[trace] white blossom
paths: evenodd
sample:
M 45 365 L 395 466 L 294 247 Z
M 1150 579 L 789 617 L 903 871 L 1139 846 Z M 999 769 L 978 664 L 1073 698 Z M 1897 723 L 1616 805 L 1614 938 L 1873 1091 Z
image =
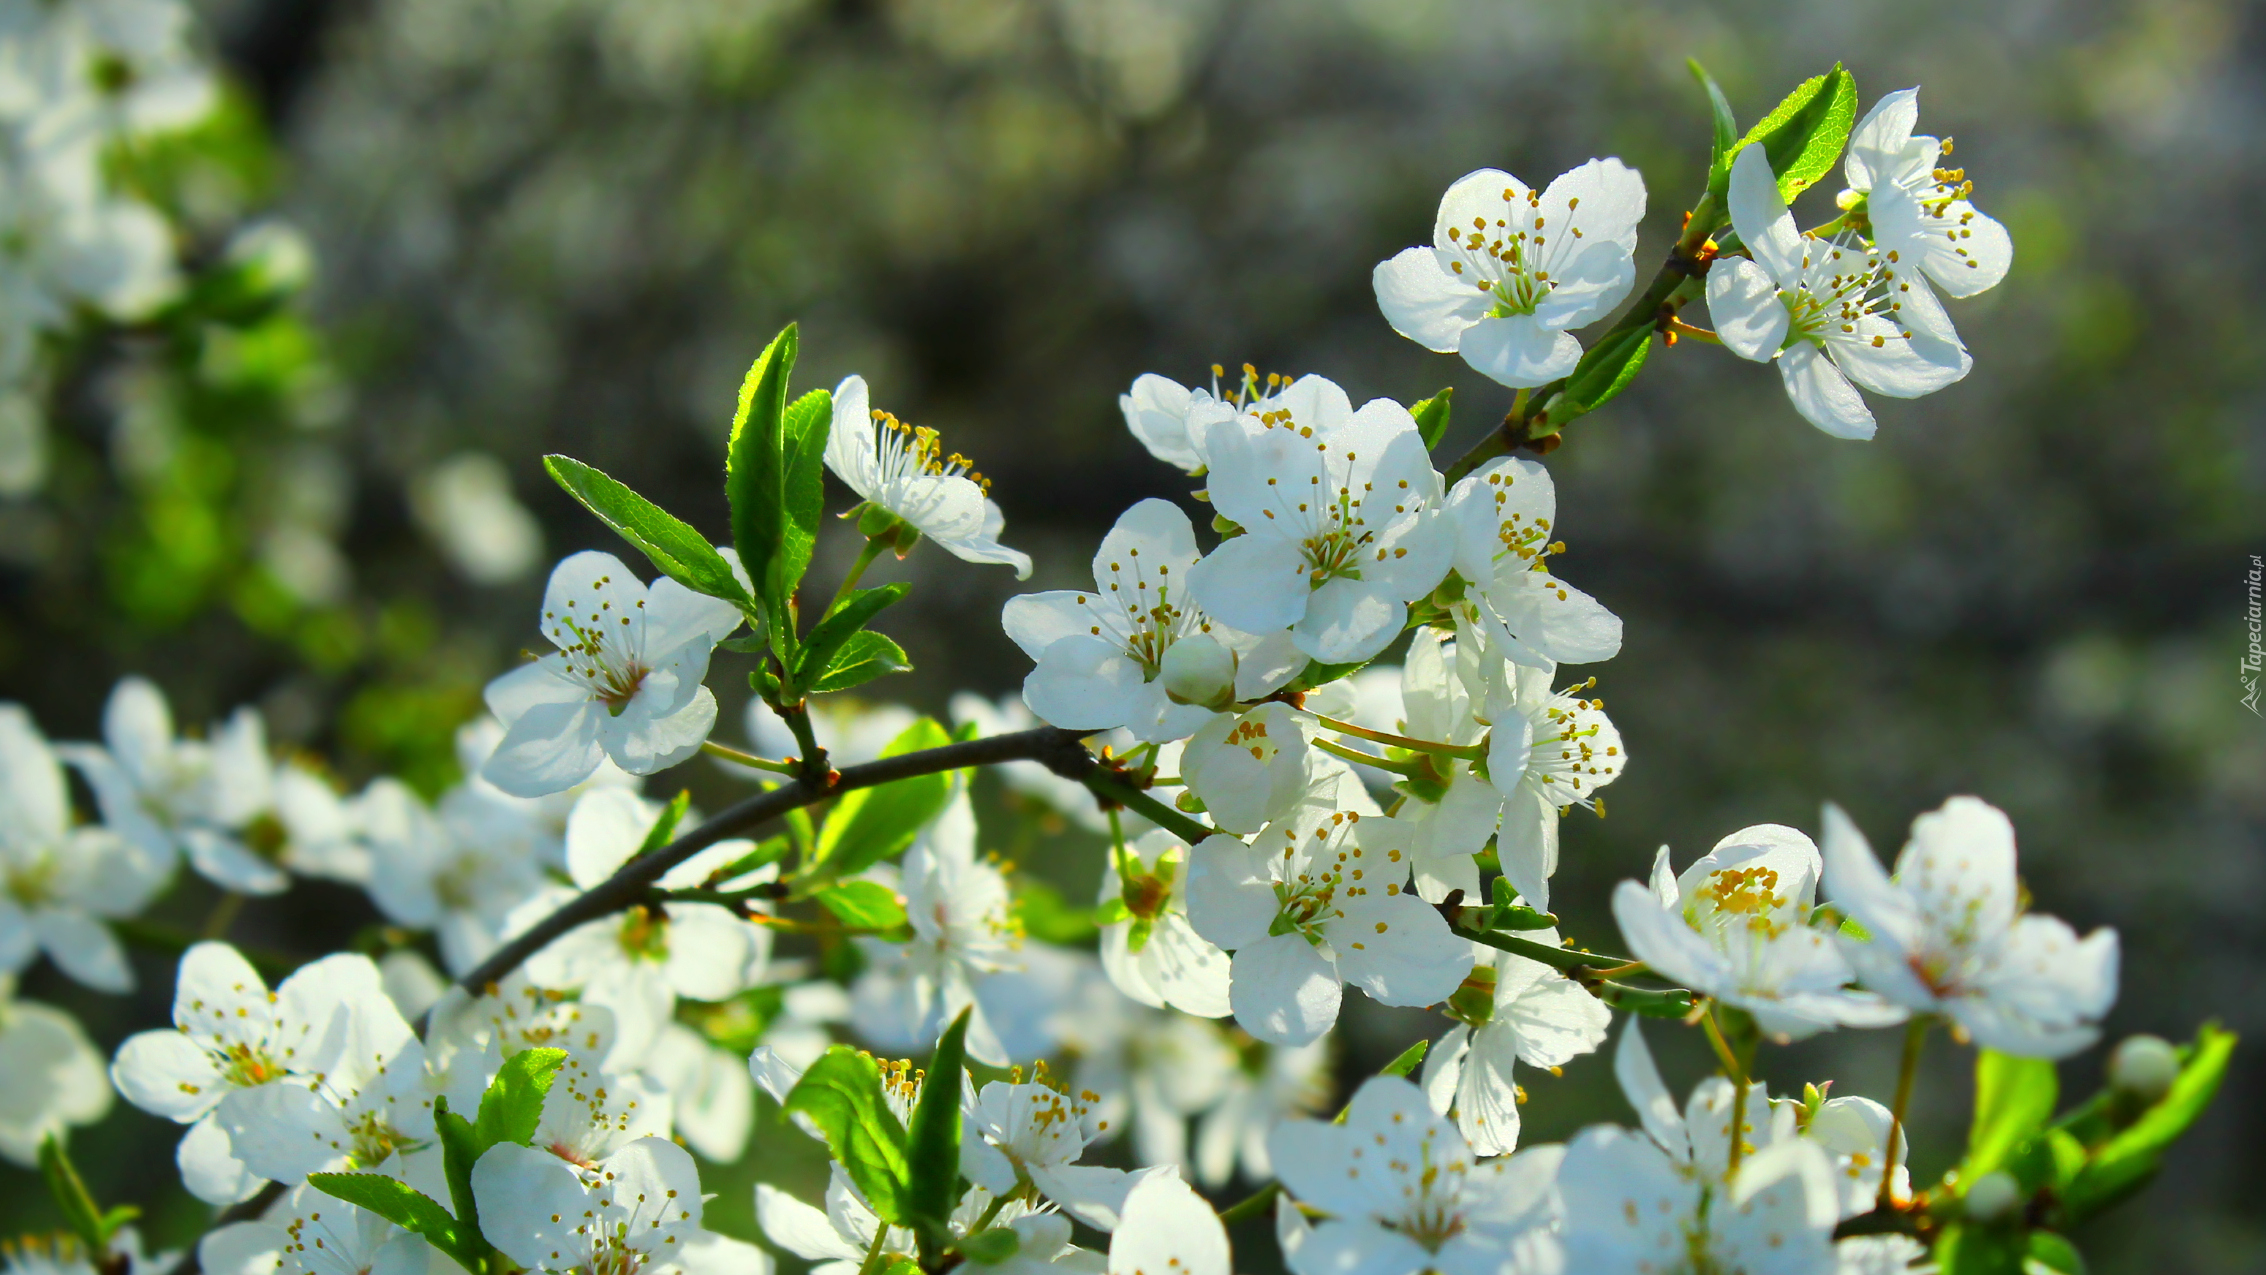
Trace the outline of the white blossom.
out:
M 1863 940 L 1843 934 L 1839 944 L 1864 986 L 1912 1012 L 1943 1014 L 1985 1047 L 2012 1054 L 2052 1058 L 2064 1057 L 2092 1044 L 2118 992 L 2119 943 L 2115 930 L 2101 928 L 2082 938 L 2059 918 L 2024 913 L 2017 883 L 2014 830 L 2004 813 L 1974 797 L 1954 797 L 1940 809 L 1917 817 L 1892 877 L 1884 872 L 1860 830 L 1834 806 L 1826 810 L 1826 883 L 1833 902 L 1864 930 Z
M 1291 379 L 1271 372 L 1262 378 L 1253 365 L 1243 365 L 1241 385 L 1222 394 L 1219 381 L 1226 369 L 1214 364 L 1209 388 L 1188 387 L 1151 372 L 1137 376 L 1128 393 L 1119 396 L 1119 405 L 1128 429 L 1155 458 L 1193 475 L 1206 470 L 1205 435 L 1212 423 L 1244 411 L 1261 412 L 1268 410 L 1274 398 L 1291 383 Z
M 43 949 L 62 971 L 83 984 L 108 992 L 129 992 L 135 983 L 123 949 L 103 921 L 137 914 L 168 881 L 174 860 L 170 850 L 160 853 L 100 826 L 75 826 L 62 768 L 46 741 L 21 706 L 0 703 L 0 973 L 19 974 Z
M 1416 1086 L 1399 1077 L 1379 1076 L 1366 1080 L 1351 1101 L 1343 1125 L 1306 1120 L 1285 1121 L 1269 1137 L 1271 1158 L 1285 1188 L 1301 1205 L 1329 1215 L 1284 1254 L 1294 1275 L 1360 1270 L 1367 1275 L 1522 1275 L 1555 1271 L 1552 1182 L 1561 1149 L 1540 1148 L 1493 1160 L 1478 1160 L 1454 1126 L 1433 1114 Z
M 1857 387 L 1892 397 L 1914 398 L 1939 390 L 1965 376 L 1973 362 L 1946 321 L 1935 327 L 1916 309 L 1908 310 L 1880 251 L 1846 236 L 1830 241 L 1798 232 L 1760 145 L 1740 149 L 1730 176 L 1729 203 L 1734 228 L 1753 258 L 1725 257 L 1713 262 L 1706 285 L 1709 310 L 1722 343 L 1738 356 L 1759 362 L 1776 361 L 1790 400 L 1807 421 L 1837 438 L 1871 438 L 1876 424 Z
M 1229 1075 L 1221 1095 L 1197 1122 L 1195 1156 L 1199 1181 L 1208 1187 L 1225 1186 L 1240 1165 L 1244 1178 L 1258 1183 L 1274 1175 L 1267 1147 L 1269 1134 L 1282 1121 L 1318 1112 L 1332 1095 L 1330 1060 L 1334 1038 L 1327 1034 L 1308 1045 L 1289 1047 L 1252 1043 L 1241 1049 L 1238 1065 Z
M 198 1243 L 199 1266 L 211 1275 L 427 1275 L 441 1261 L 428 1242 L 382 1217 L 327 1194 L 312 1185 L 299 1184 L 263 1219 L 228 1223 L 207 1233 Z
M 1605 1040 L 1612 1014 L 1598 998 L 1552 967 L 1508 953 L 1490 952 L 1490 959 L 1476 965 L 1466 985 L 1492 991 L 1483 1018 L 1454 1027 L 1426 1051 L 1420 1083 L 1434 1114 L 1445 1117 L 1453 1113 L 1457 1127 L 1474 1154 L 1485 1156 L 1506 1154 L 1517 1147 L 1521 1124 L 1514 1064 L 1553 1069 L 1595 1049 Z M 1530 936 L 1551 947 L 1559 943 L 1554 930 Z
M 587 780 L 608 756 L 630 774 L 650 774 L 681 762 L 698 750 L 714 725 L 717 702 L 703 683 L 712 649 L 741 623 L 740 612 L 729 603 L 695 593 L 665 576 L 646 587 L 612 554 L 585 550 L 561 561 L 550 576 L 543 604 L 542 633 L 558 650 L 488 683 L 485 700 L 507 731 L 480 773 L 504 792 L 528 798 L 558 791 Z
M 1377 655 L 1402 629 L 1408 603 L 1429 593 L 1447 573 L 1454 537 L 1440 519 L 1441 482 L 1409 411 L 1388 399 L 1372 400 L 1357 411 L 1337 384 L 1311 374 L 1296 381 L 1263 413 L 1246 412 L 1209 426 L 1209 497 L 1220 514 L 1242 528 L 1189 571 L 1191 595 L 1211 618 L 1246 633 L 1266 636 L 1288 628 L 1298 650 L 1323 663 L 1355 662 Z
M 1285 815 L 1314 789 L 1322 772 L 1310 743 L 1318 729 L 1312 716 L 1280 701 L 1262 703 L 1237 716 L 1215 715 L 1189 739 L 1181 754 L 1181 781 L 1203 804 L 1215 823 L 1231 832 L 1248 833 Z
M 1181 1180 L 1170 1174 L 1154 1174 L 1140 1180 L 1127 1195 L 1120 1222 L 1112 1236 L 1106 1267 L 1108 1275 L 1154 1275 L 1166 1271 L 1174 1275 L 1228 1275 L 1233 1270 L 1225 1227 L 1210 1206 Z
M 507 1142 L 491 1147 L 473 1168 L 472 1179 L 482 1234 L 500 1250 L 526 1270 L 627 1274 L 698 1268 L 688 1257 L 688 1248 L 704 1235 L 701 1224 L 703 1201 L 697 1169 L 689 1153 L 664 1138 L 648 1137 L 632 1141 L 592 1167 L 577 1166 L 546 1151 Z
M 1115 857 L 1106 863 L 1098 897 L 1105 906 L 1116 900 L 1130 915 L 1101 927 L 1101 960 L 1111 982 L 1131 999 L 1156 1008 L 1170 1007 L 1203 1018 L 1228 1016 L 1229 957 L 1196 933 L 1187 916 L 1187 877 L 1190 852 L 1184 840 L 1165 830 L 1153 828 L 1125 848 L 1136 879 L 1128 890 Z
M 1433 351 L 1461 353 L 1470 366 L 1507 387 L 1535 387 L 1572 373 L 1582 349 L 1569 332 L 1599 319 L 1626 295 L 1635 280 L 1633 253 L 1647 198 L 1642 177 L 1616 158 L 1593 159 L 1555 179 L 1540 193 L 1499 169 L 1480 169 L 1455 181 L 1441 199 L 1431 248 L 1409 248 L 1374 268 L 1372 283 L 1381 309 L 1394 330 Z
M 1000 1197 L 1026 1181 L 1049 1200 L 1082 1221 L 1104 1231 L 1116 1229 L 1129 1191 L 1145 1176 L 1167 1170 L 1153 1169 L 1137 1172 L 1077 1162 L 1100 1131 L 1096 1107 L 1101 1097 L 1090 1090 L 1071 1096 L 1046 1083 L 1044 1076 L 1029 1082 L 994 1081 L 981 1087 L 966 1115 L 969 1130 L 982 1141 L 963 1151 L 963 1170 L 974 1183 Z
M 1554 484 L 1545 466 L 1521 456 L 1495 459 L 1456 483 L 1443 508 L 1455 535 L 1454 569 L 1470 585 L 1466 597 L 1471 613 L 1502 657 L 1529 667 L 1598 662 L 1617 655 L 1622 641 L 1622 621 L 1593 598 L 1556 577 L 1547 568 L 1548 557 L 1565 549 L 1555 537 L 1558 527 Z
M 936 430 L 906 426 L 890 414 L 870 409 L 868 385 L 860 375 L 843 379 L 832 394 L 833 420 L 825 452 L 825 464 L 863 500 L 896 517 L 955 556 L 972 563 L 1013 565 L 1020 580 L 1028 578 L 1032 566 L 1028 555 L 998 543 L 1005 519 L 988 495 L 989 484 L 959 454 L 946 455 Z
M 1781 825 L 1758 825 L 1730 834 L 1678 876 L 1671 872 L 1667 847 L 1658 850 L 1649 887 L 1623 880 L 1613 895 L 1613 912 L 1632 953 L 1665 977 L 1751 1013 L 1764 1032 L 1780 1038 L 1802 1038 L 1834 1026 L 1880 1027 L 1902 1020 L 1904 1012 L 1870 995 L 1846 990 L 1854 975 L 1828 930 L 1813 923 L 1814 896 L 1823 865 L 1817 848 L 1804 833 Z
M 1037 665 L 1024 683 L 1024 701 L 1039 718 L 1065 729 L 1125 728 L 1144 743 L 1182 739 L 1210 720 L 1222 702 L 1258 699 L 1291 680 L 1306 663 L 1286 637 L 1267 642 L 1218 627 L 1189 600 L 1189 576 L 1199 557 L 1189 517 L 1169 501 L 1146 499 L 1127 509 L 1103 540 L 1091 564 L 1096 588 L 1022 595 L 1009 601 L 1001 617 L 1007 633 Z M 1209 689 L 1221 702 L 1193 702 L 1173 696 L 1171 672 L 1193 651 L 1202 651 L 1215 672 Z
M 547 836 L 520 801 L 468 784 L 450 790 L 437 813 L 403 783 L 380 778 L 360 798 L 363 829 L 373 857 L 368 892 L 379 910 L 395 924 L 434 931 L 444 963 L 453 974 L 466 974 L 497 947 L 511 913 L 539 890 L 543 880 L 536 848 Z
M 95 1123 L 109 1113 L 113 1095 L 101 1056 L 73 1016 L 51 1005 L 15 999 L 13 976 L 0 973 L 0 1157 L 27 1169 L 36 1163 L 39 1144 L 47 1137 L 65 1135 L 70 1127 Z
M 1374 851 L 1363 844 L 1360 813 L 1306 805 L 1289 819 L 1269 824 L 1249 843 L 1217 834 L 1196 847 L 1188 879 L 1189 916 L 1198 934 L 1232 953 L 1230 1000 L 1238 1023 L 1255 1037 L 1275 1044 L 1306 1045 L 1331 1027 L 1338 1017 L 1343 984 L 1350 981 L 1384 1005 L 1430 1005 L 1452 994 L 1473 965 L 1470 944 L 1454 938 L 1444 918 L 1407 888 L 1407 863 L 1399 850 Z
M 1970 203 L 1973 186 L 1963 171 L 1938 166 L 1950 149 L 1948 142 L 1913 131 L 1918 121 L 1917 87 L 1885 94 L 1851 133 L 1844 163 L 1845 207 L 1864 197 L 1863 215 L 1901 301 L 1928 321 L 1931 330 L 1948 330 L 1949 322 L 1931 312 L 1939 305 L 1930 286 L 1953 298 L 1968 298 L 1998 285 L 2011 266 L 2013 248 L 2006 227 Z

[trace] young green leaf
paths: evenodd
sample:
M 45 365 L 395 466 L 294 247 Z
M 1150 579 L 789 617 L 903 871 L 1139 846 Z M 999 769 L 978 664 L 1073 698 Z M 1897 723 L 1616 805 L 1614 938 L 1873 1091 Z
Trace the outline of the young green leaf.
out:
M 904 906 L 895 892 L 884 885 L 869 881 L 850 881 L 819 891 L 812 897 L 847 927 L 878 930 L 892 930 L 907 924 L 908 919 Z
M 1709 72 L 1695 59 L 1687 59 L 1687 67 L 1708 97 L 1712 121 L 1712 135 L 1710 165 L 1710 192 L 1720 206 L 1727 186 L 1730 158 L 1739 138 L 1734 115 L 1725 94 Z
M 797 685 L 814 686 L 824 677 L 835 654 L 882 610 L 902 599 L 909 591 L 910 585 L 900 582 L 857 591 L 817 624 L 804 638 L 796 670 Z
M 910 1213 L 924 1252 L 932 1253 L 950 1239 L 950 1218 L 959 1194 L 957 1187 L 960 1163 L 962 1078 L 965 1067 L 965 1039 L 973 1006 L 962 1010 L 940 1036 L 928 1066 L 919 1101 L 907 1131 L 907 1178 Z
M 724 558 L 700 533 L 601 471 L 563 455 L 550 455 L 543 460 L 546 469 L 560 486 L 648 558 L 657 570 L 688 588 L 752 610 L 755 602 Z
M 1554 398 L 1549 411 L 1549 425 L 1558 426 L 1600 407 L 1623 391 L 1642 369 L 1647 360 L 1654 330 L 1646 325 L 1615 334 L 1588 350 L 1570 375 L 1562 394 Z
M 814 861 L 818 869 L 833 879 L 851 876 L 909 846 L 918 832 L 941 812 L 950 795 L 951 781 L 945 774 L 912 777 L 846 794 L 834 807 L 818 837 Z M 948 744 L 949 737 L 938 723 L 924 716 L 900 734 L 880 755 L 885 758 Z
M 689 790 L 682 790 L 665 806 L 645 835 L 634 858 L 649 854 L 667 845 L 674 835 L 675 830 L 689 809 L 690 795 Z
M 823 458 L 832 424 L 831 392 L 821 389 L 806 393 L 785 408 L 783 424 L 783 493 L 786 517 L 783 526 L 782 571 L 789 593 L 807 571 L 824 511 Z
M 1434 395 L 1416 404 L 1410 409 L 1428 451 L 1437 447 L 1449 426 L 1453 387 L 1444 387 Z
M 471 1241 L 464 1225 L 434 1200 L 400 1180 L 380 1173 L 312 1173 L 306 1181 L 331 1196 L 375 1214 L 421 1236 L 469 1271 L 476 1271 L 481 1257 L 479 1246 Z
M 1711 169 L 1711 190 L 1720 181 L 1727 183 L 1730 165 L 1738 150 L 1750 144 L 1763 145 L 1783 197 L 1789 201 L 1833 168 L 1856 121 L 1856 91 L 1853 78 L 1838 62 L 1829 73 L 1803 81 L 1721 158 L 1720 177 Z
M 448 1186 L 455 1217 L 460 1224 L 462 1243 L 486 1251 L 486 1242 L 479 1229 L 477 1205 L 471 1182 L 472 1171 L 480 1155 L 478 1136 L 471 1123 L 449 1109 L 445 1095 L 435 1095 L 434 1104 L 436 1132 L 442 1145 L 444 1178 Z M 482 1267 L 460 1260 L 468 1271 L 477 1271 Z
M 882 1097 L 879 1066 L 872 1056 L 839 1044 L 817 1059 L 789 1093 L 784 1104 L 787 1111 L 803 1113 L 819 1130 L 835 1158 L 883 1220 L 899 1226 L 913 1223 L 908 1207 L 905 1131 Z
M 1405 1078 L 1413 1073 L 1422 1062 L 1428 1050 L 1429 1041 L 1419 1040 L 1406 1049 L 1382 1069 L 1379 1074 Z
M 529 1144 L 537 1129 L 545 1099 L 567 1055 L 562 1049 L 530 1048 L 507 1058 L 481 1098 L 474 1127 L 476 1151 L 483 1154 L 498 1143 Z
M 2131 1194 L 2154 1176 L 2168 1147 L 2191 1126 L 2214 1097 L 2225 1075 L 2238 1037 L 2214 1024 L 2204 1025 L 2170 1091 L 2125 1129 L 2102 1144 L 2064 1193 L 2064 1207 L 2072 1221 L 2088 1217 Z
M 787 381 L 797 353 L 798 329 L 791 323 L 768 345 L 743 378 L 728 444 L 726 483 L 734 542 L 753 583 L 776 643 L 793 641 L 787 603 L 799 579 L 799 572 L 790 575 L 786 543 L 788 515 L 785 421 Z
M 1966 1223 L 1952 1223 L 1941 1232 L 1933 1252 L 1940 1275 L 2023 1275 L 2024 1236 L 2018 1227 L 1977 1225 Z
M 67 1154 L 59 1138 L 51 1133 L 41 1141 L 37 1153 L 38 1162 L 50 1194 L 70 1231 L 80 1239 L 99 1262 L 109 1251 L 109 1234 L 104 1225 L 104 1217 Z
M 849 689 L 884 675 L 911 670 L 912 663 L 904 651 L 894 640 L 872 630 L 861 630 L 850 635 L 835 653 L 825 673 L 806 688 L 813 693 L 828 693 Z
M 1020 1246 L 1020 1235 L 1009 1227 L 993 1227 L 968 1236 L 957 1245 L 960 1252 L 969 1262 L 990 1266 L 1000 1265 L 1016 1255 Z
M 1959 1170 L 1959 1181 L 1969 1183 L 2002 1166 L 2051 1119 L 2058 1092 L 2056 1074 L 2051 1061 L 2011 1056 L 1986 1049 L 1979 1051 L 1976 1063 L 1974 1109 L 1967 1155 Z

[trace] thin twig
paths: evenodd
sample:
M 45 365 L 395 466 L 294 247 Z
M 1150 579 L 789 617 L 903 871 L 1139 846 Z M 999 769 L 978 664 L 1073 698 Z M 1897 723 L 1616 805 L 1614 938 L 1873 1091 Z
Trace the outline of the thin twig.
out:
M 624 864 L 612 877 L 582 893 L 506 943 L 458 982 L 474 996 L 499 983 L 523 962 L 577 926 L 646 901 L 655 883 L 670 869 L 717 842 L 751 832 L 774 818 L 839 794 L 918 776 L 1006 761 L 1036 760 L 1068 778 L 1081 779 L 1098 764 L 1082 745 L 1083 732 L 1042 727 L 888 757 L 839 771 L 828 784 L 796 779 L 735 804 L 661 848 Z

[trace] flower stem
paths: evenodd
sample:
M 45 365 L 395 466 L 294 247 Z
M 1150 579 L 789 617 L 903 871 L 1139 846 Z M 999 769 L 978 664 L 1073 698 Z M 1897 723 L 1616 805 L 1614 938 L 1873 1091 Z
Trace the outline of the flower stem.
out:
M 1884 1210 L 1891 1208 L 1894 1166 L 1901 1149 L 1904 1124 L 1926 1035 L 1931 1019 L 1929 1015 L 1915 1015 L 1907 1025 L 1891 1115 L 1892 1119 L 1885 1146 L 1881 1180 L 1875 1207 Z
M 1717 1006 L 1711 1003 L 1706 1013 L 1701 1016 L 1702 1026 L 1723 1067 L 1736 1086 L 1730 1130 L 1727 1177 L 1735 1176 L 1741 1162 L 1745 1141 L 1745 1116 L 1750 1080 L 1747 1067 L 1727 1038 L 1717 1018 Z
M 1346 747 L 1331 741 L 1318 738 L 1312 741 L 1317 749 L 1349 761 L 1408 776 L 1414 776 L 1419 768 L 1416 762 L 1384 758 Z
M 830 600 L 822 619 L 840 608 L 849 598 L 864 573 L 888 546 L 888 539 L 869 537 L 849 571 Z
M 1231 1225 L 1262 1214 L 1282 1191 L 1281 1182 L 1275 1181 L 1261 1187 L 1242 1200 L 1220 1211 L 1219 1218 L 1223 1225 Z
M 797 773 L 797 767 L 790 761 L 773 761 L 711 741 L 704 741 L 701 747 L 703 752 L 734 764 L 783 775 L 793 775 Z
M 240 912 L 246 897 L 240 893 L 231 890 L 223 893 L 207 916 L 202 928 L 202 937 L 209 940 L 225 939 Z
M 1324 716 L 1315 715 L 1322 724 L 1341 733 L 1374 742 L 1418 752 L 1426 752 L 1476 761 L 1483 750 L 1477 745 L 1461 746 L 1415 738 L 1368 728 Z
M 1450 928 L 1459 937 L 1533 960 L 1567 972 L 1617 968 L 1633 964 L 1629 957 L 1581 952 L 1561 947 L 1555 947 L 1497 932 L 1477 929 L 1459 924 Z
M 1152 822 L 1175 833 L 1192 847 L 1219 831 L 1195 820 L 1160 801 L 1122 783 L 1103 770 L 1096 769 L 1084 777 L 1083 781 L 1088 788 L 1099 796 L 1139 813 Z

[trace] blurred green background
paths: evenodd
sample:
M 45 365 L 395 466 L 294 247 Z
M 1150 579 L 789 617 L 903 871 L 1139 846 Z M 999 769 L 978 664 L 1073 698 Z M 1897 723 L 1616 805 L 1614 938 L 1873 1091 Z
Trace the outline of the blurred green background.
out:
M 1748 822 L 1815 824 L 1821 800 L 1841 801 L 1886 851 L 1918 811 L 1971 791 L 2010 811 L 2040 908 L 2124 935 L 2124 992 L 2111 1029 L 2185 1036 L 2203 1016 L 2266 1034 L 2266 726 L 2239 704 L 2245 571 L 2266 545 L 2266 364 L 2254 331 L 2266 126 L 2266 7 L 2232 0 L 1598 3 L 1473 0 L 208 0 L 209 34 L 237 80 L 244 128 L 272 132 L 281 154 L 241 165 L 226 199 L 279 211 L 312 238 L 317 281 L 291 332 L 233 350 L 287 423 L 252 436 L 217 425 L 152 462 L 101 351 L 62 411 L 50 490 L 0 507 L 0 697 L 25 701 L 55 737 L 89 737 L 116 675 L 151 673 L 192 723 L 256 701 L 279 739 L 324 754 L 350 781 L 394 769 L 431 788 L 450 778 L 449 733 L 525 643 L 549 559 L 611 539 L 541 475 L 541 453 L 571 452 L 722 536 L 721 447 L 739 374 L 780 323 L 802 321 L 804 387 L 862 371 L 882 405 L 976 459 L 1044 588 L 1078 583 L 1094 542 L 1129 501 L 1186 491 L 1121 428 L 1115 397 L 1143 370 L 1196 382 L 1214 362 L 1331 375 L 1359 399 L 1457 388 L 1455 450 L 1507 407 L 1508 393 L 1389 332 L 1368 289 L 1371 264 L 1427 235 L 1439 191 L 1468 169 L 1500 165 L 1538 183 L 1592 155 L 1621 155 L 1653 190 L 1639 266 L 1664 252 L 1706 156 L 1707 120 L 1683 59 L 1700 57 L 1750 121 L 1798 79 L 1845 60 L 1863 99 L 1921 83 L 1924 129 L 1955 136 L 1979 205 L 2011 226 L 2016 265 L 2003 287 L 1953 310 L 1977 363 L 1965 382 L 1917 403 L 1876 402 L 1878 441 L 1835 442 L 1796 418 L 1771 372 L 1692 343 L 1656 353 L 1643 379 L 1554 453 L 1568 576 L 1626 619 L 1623 656 L 1593 671 L 1634 760 L 1602 821 L 1572 816 L 1558 898 L 1578 941 L 1612 942 L 1604 896 L 1667 842 L 1681 864 Z M 2266 1223 L 2246 1195 L 2266 1174 L 2256 1043 L 2165 1181 L 2079 1239 L 2104 1273 L 2266 1270 Z M 1027 667 L 994 618 L 1016 582 L 925 549 L 902 568 L 921 583 L 885 623 L 921 668 L 871 689 L 939 712 L 952 689 L 1012 692 Z M 172 1127 L 123 1108 L 79 1141 L 91 1175 L 133 1198 L 170 1179 Z M 1886 1094 L 1895 1040 L 1841 1032 L 1768 1059 L 1776 1089 L 1833 1075 L 1844 1092 Z M 1529 1142 L 1626 1115 L 1602 1059 L 1530 1084 Z M 245 932 L 309 952 L 365 915 L 348 892 L 306 885 L 248 909 Z M 1944 1168 L 1964 1129 L 1967 1053 L 1936 1038 L 1916 1106 L 1919 1169 Z M 170 979 L 156 962 L 138 1002 L 93 1001 L 36 972 L 25 991 L 71 1003 L 105 1046 L 163 1016 Z M 1351 1016 L 1345 1074 L 1371 1069 L 1438 1020 L 1377 1011 Z M 1705 1066 L 1693 1041 L 1661 1045 L 1678 1091 Z M 27 1176 L 7 1170 L 9 1217 L 43 1217 Z M 844 528 L 813 577 L 828 589 L 856 546 Z M 2092 1085 L 2097 1055 L 2065 1065 L 2065 1090 Z M 194 1206 L 179 1198 L 158 1229 L 192 1228 Z M 480 558 L 464 527 L 515 548 Z M 178 408 L 235 420 L 230 399 Z M 332 557 L 277 532 L 308 527 Z

